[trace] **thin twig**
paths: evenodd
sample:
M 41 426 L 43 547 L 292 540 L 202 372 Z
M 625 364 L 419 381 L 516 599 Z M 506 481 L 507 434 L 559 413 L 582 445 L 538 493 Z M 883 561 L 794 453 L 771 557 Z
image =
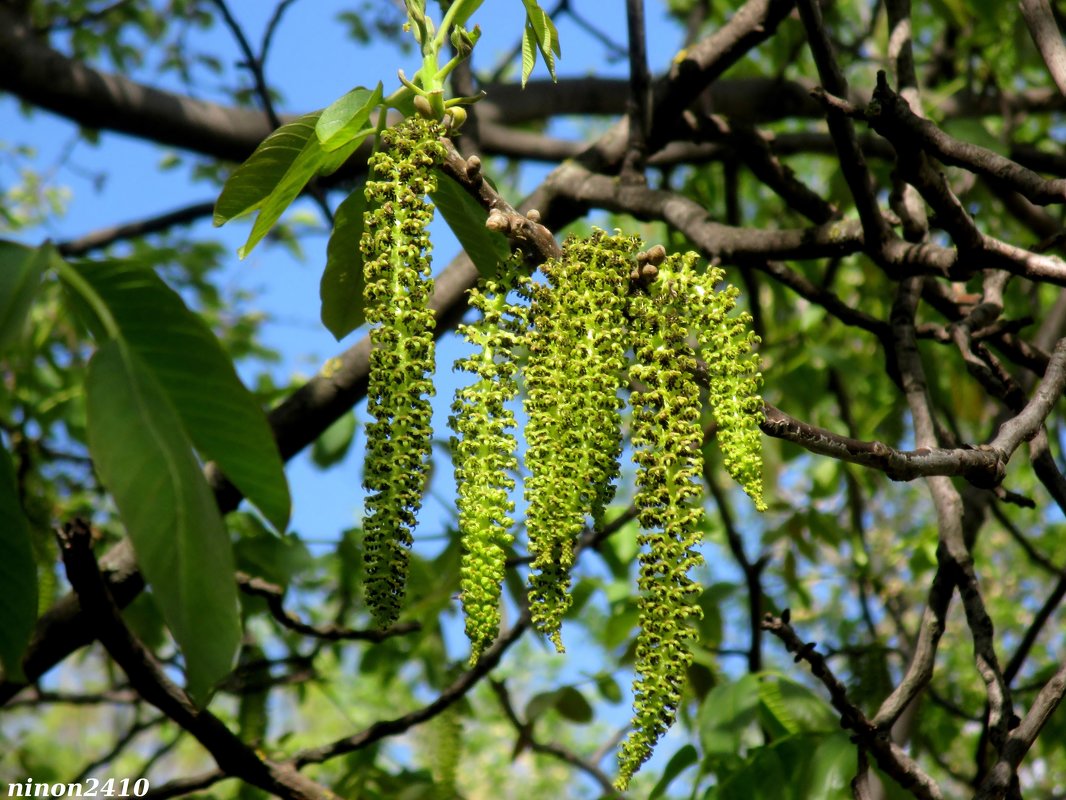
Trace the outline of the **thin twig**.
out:
M 534 752 L 550 755 L 574 767 L 588 775 L 598 783 L 605 796 L 615 798 L 622 798 L 626 796 L 618 791 L 613 782 L 593 761 L 585 759 L 568 748 L 551 742 L 542 742 L 534 736 L 533 723 L 519 718 L 512 704 L 509 693 L 503 681 L 490 680 L 490 685 L 496 696 L 505 715 L 515 729 L 519 738 L 515 749 L 516 753 L 527 747 Z

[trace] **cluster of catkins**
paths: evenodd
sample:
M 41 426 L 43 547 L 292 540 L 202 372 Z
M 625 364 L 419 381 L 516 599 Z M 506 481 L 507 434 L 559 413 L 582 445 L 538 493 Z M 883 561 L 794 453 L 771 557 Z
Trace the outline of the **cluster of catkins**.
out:
M 469 297 L 480 318 L 459 328 L 475 352 L 455 365 L 475 379 L 456 393 L 451 420 L 462 544 L 461 595 L 474 664 L 499 634 L 500 596 L 512 528 L 514 477 L 518 470 L 514 415 L 508 406 L 518 393 L 517 374 L 524 361 L 526 527 L 530 554 L 529 601 L 531 622 L 561 650 L 560 625 L 570 603 L 569 588 L 576 541 L 590 523 L 597 524 L 614 493 L 622 447 L 623 396 L 630 396 L 640 533 L 640 632 L 637 640 L 634 729 L 621 748 L 619 787 L 624 787 L 676 716 L 691 651 L 699 587 L 688 575 L 699 563 L 703 462 L 701 408 L 710 407 L 727 470 L 762 509 L 759 376 L 748 315 L 731 313 L 738 292 L 716 288 L 725 275 L 718 268 L 698 269 L 695 254 L 667 255 L 661 246 L 643 253 L 640 239 L 597 231 L 585 239 L 570 237 L 561 256 L 542 265 L 546 283 L 525 277 L 520 261 L 501 264 L 496 277 L 483 279 Z M 425 304 L 431 287 L 426 230 L 432 211 L 424 196 L 435 188 L 432 168 L 442 157 L 437 123 L 413 117 L 385 134 L 381 151 L 373 159 L 362 248 L 366 266 L 366 303 L 372 343 L 366 487 L 371 491 L 365 524 L 366 597 L 380 624 L 390 624 L 399 614 L 414 523 L 426 479 L 431 440 L 430 409 L 434 317 Z

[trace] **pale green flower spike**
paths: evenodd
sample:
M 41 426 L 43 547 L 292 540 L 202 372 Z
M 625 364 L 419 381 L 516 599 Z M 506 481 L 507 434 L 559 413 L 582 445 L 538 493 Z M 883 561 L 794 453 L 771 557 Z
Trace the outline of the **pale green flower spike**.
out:
M 433 393 L 433 383 L 428 377 L 434 366 L 434 314 L 426 306 L 432 287 L 429 256 L 431 246 L 426 231 L 433 213 L 424 196 L 437 188 L 432 168 L 445 157 L 439 138 L 443 131 L 439 124 L 414 116 L 382 134 L 382 148 L 370 160 L 371 177 L 366 186 L 367 208 L 360 247 L 365 260 L 365 317 L 370 326 L 371 348 L 367 411 L 375 419 L 367 426 L 368 444 L 363 483 L 370 493 L 363 527 L 366 564 L 365 596 L 379 626 L 391 625 L 398 616 L 405 588 L 412 535 L 427 476 L 432 434 L 429 398 Z
M 529 596 L 532 623 L 562 651 L 560 624 L 570 604 L 569 588 L 574 544 L 590 517 L 596 522 L 613 495 L 621 445 L 620 390 L 625 376 L 627 339 L 625 313 L 632 261 L 640 242 L 634 237 L 612 236 L 596 229 L 586 240 L 568 239 L 561 258 L 542 265 L 549 285 L 531 285 L 531 321 L 525 409 L 528 416 L 526 464 L 530 474 L 525 486 L 529 547 L 532 557 Z
M 634 460 L 638 466 L 636 503 L 642 528 L 639 584 L 640 632 L 637 639 L 633 729 L 620 750 L 618 786 L 622 791 L 675 719 L 691 658 L 690 643 L 697 637 L 691 622 L 702 614 L 697 604 L 700 588 L 688 575 L 703 559 L 695 549 L 701 540 L 703 458 L 699 387 L 695 379 L 699 358 L 706 366 L 710 383 L 709 398 L 727 468 L 759 507 L 763 509 L 759 431 L 762 407 L 757 391 L 759 376 L 750 349 L 754 341 L 747 315 L 726 318 L 735 305 L 736 289 L 713 290 L 724 274 L 716 267 L 697 274 L 695 254 L 669 256 L 645 294 L 635 295 L 630 302 L 631 336 L 636 355 L 629 376 L 641 389 L 632 393 Z
M 455 367 L 478 376 L 476 383 L 457 390 L 449 423 L 457 435 L 451 441 L 458 495 L 459 522 L 463 555 L 460 568 L 461 597 L 466 619 L 466 632 L 471 644 L 471 666 L 498 635 L 500 624 L 499 603 L 504 576 L 507 546 L 511 543 L 514 505 L 508 494 L 515 486 L 512 476 L 517 470 L 516 438 L 509 432 L 516 427 L 513 412 L 504 406 L 517 395 L 515 351 L 523 341 L 527 326 L 527 307 L 508 302 L 508 293 L 530 280 L 523 275 L 520 261 L 503 265 L 496 280 L 482 280 L 469 294 L 470 306 L 481 312 L 481 318 L 473 324 L 459 326 L 459 332 L 477 349 L 472 356 L 457 361 Z

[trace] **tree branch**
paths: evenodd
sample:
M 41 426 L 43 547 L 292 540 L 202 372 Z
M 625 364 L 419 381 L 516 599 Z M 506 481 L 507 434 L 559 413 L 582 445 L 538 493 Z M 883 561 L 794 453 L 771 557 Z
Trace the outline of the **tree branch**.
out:
M 126 627 L 99 571 L 91 550 L 92 534 L 87 524 L 77 521 L 57 532 L 68 579 L 82 604 L 97 636 L 111 656 L 127 675 L 131 685 L 142 697 L 191 734 L 209 751 L 223 771 L 275 795 L 296 800 L 336 800 L 332 793 L 289 768 L 261 758 L 230 731 L 220 720 L 204 709 L 197 708 L 184 691 L 170 680 L 149 652 Z
M 829 692 L 832 705 L 840 714 L 841 726 L 853 732 L 858 745 L 872 754 L 883 771 L 921 800 L 942 800 L 943 794 L 929 775 L 897 745 L 885 736 L 848 697 L 845 687 L 828 666 L 823 656 L 817 651 L 814 643 L 804 643 L 790 626 L 787 610 L 779 617 L 767 613 L 762 622 L 763 628 L 779 638 L 790 653 L 794 653 L 796 662 L 805 661 L 810 667 L 812 674 L 821 681 Z
M 612 780 L 593 762 L 583 758 L 569 749 L 558 744 L 539 741 L 533 734 L 533 723 L 522 721 L 518 716 L 511 701 L 509 693 L 504 682 L 490 679 L 490 685 L 494 692 L 506 717 L 515 729 L 519 737 L 514 754 L 527 747 L 534 752 L 550 755 L 576 768 L 593 778 L 599 786 L 604 796 L 614 798 L 625 798 L 624 794 L 620 793 L 614 785 Z
M 303 635 L 327 641 L 365 641 L 376 643 L 398 636 L 421 630 L 421 625 L 416 622 L 399 623 L 386 629 L 352 629 L 334 625 L 315 626 L 306 623 L 284 608 L 284 588 L 260 578 L 250 576 L 244 573 L 237 572 L 237 581 L 239 588 L 247 594 L 260 597 L 266 600 L 267 606 L 275 620 L 288 629 Z

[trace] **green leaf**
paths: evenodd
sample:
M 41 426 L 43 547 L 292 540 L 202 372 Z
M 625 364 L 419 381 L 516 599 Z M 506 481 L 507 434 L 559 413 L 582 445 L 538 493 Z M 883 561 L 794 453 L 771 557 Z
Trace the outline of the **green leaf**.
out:
M 279 536 L 272 534 L 253 514 L 237 514 L 228 520 L 232 529 L 239 533 L 234 545 L 234 557 L 238 569 L 267 580 L 286 588 L 297 575 L 311 568 L 313 564 L 313 559 L 305 544 L 294 534 Z
M 523 29 L 522 44 L 522 78 L 521 83 L 523 89 L 525 87 L 536 63 L 536 37 L 531 24 L 527 21 Z
M 321 112 L 313 112 L 278 128 L 264 139 L 249 158 L 230 174 L 216 203 L 213 220 L 216 226 L 249 213 L 261 207 L 281 179 L 292 166 L 304 148 Z
M 758 675 L 747 674 L 736 681 L 722 684 L 715 687 L 708 693 L 701 706 L 698 715 L 699 736 L 703 751 L 708 754 L 733 755 L 740 751 L 746 742 L 745 734 L 756 720 L 760 701 Z
M 827 736 L 816 749 L 810 763 L 810 773 L 809 784 L 811 791 L 808 795 L 808 800 L 834 800 L 851 797 L 850 785 L 857 768 L 856 748 L 846 733 L 838 731 Z
M 181 418 L 183 429 L 206 459 L 214 460 L 232 483 L 247 497 L 280 532 L 287 526 L 291 502 L 283 465 L 272 431 L 260 406 L 240 381 L 232 363 L 206 324 L 150 269 L 131 261 L 82 262 L 76 265 L 77 273 L 89 287 L 75 290 L 91 292 L 117 325 L 122 339 L 150 369 Z
M 602 697 L 612 704 L 616 704 L 621 702 L 623 698 L 622 693 L 617 681 L 609 674 L 604 673 L 596 677 L 596 681 L 597 687 Z
M 383 99 L 382 85 L 380 81 L 374 90 L 361 87 L 351 90 L 324 110 L 319 117 L 315 125 L 316 136 L 325 151 L 331 152 L 358 138 L 359 143 L 374 129 L 367 129 L 368 121 L 373 110 Z
M 523 0 L 527 15 L 523 36 L 523 88 L 535 62 L 532 37 L 543 58 L 553 80 L 557 80 L 555 65 L 555 56 L 562 56 L 556 27 L 548 15 L 541 9 L 536 0 Z
M 314 176 L 330 174 L 347 160 L 362 140 L 352 140 L 329 153 L 323 148 L 314 132 L 321 112 L 313 112 L 281 127 L 264 140 L 248 160 L 234 171 L 224 186 L 215 208 L 214 223 L 219 226 L 228 220 L 258 209 L 259 213 L 246 242 L 237 252 L 241 259 L 245 258 L 270 230 L 280 217 Z
M 327 248 L 327 263 L 320 282 L 321 320 L 338 341 L 364 322 L 364 261 L 360 247 L 367 201 L 365 197 L 364 188 L 361 184 L 342 202 L 335 212 L 334 225 Z
M 723 776 L 713 797 L 719 800 L 845 800 L 851 797 L 850 780 L 855 771 L 856 763 L 855 749 L 845 734 L 802 733 L 784 737 L 767 746 L 755 748 L 742 766 L 728 775 Z
M 355 414 L 351 411 L 340 417 L 321 434 L 314 442 L 311 453 L 312 460 L 318 467 L 327 468 L 341 461 L 348 452 L 353 441 L 357 426 Z
M 533 722 L 555 705 L 557 693 L 556 691 L 549 691 L 536 694 L 530 699 L 525 708 L 525 719 L 529 722 Z
M 32 634 L 37 615 L 37 590 L 36 567 L 30 539 L 30 526 L 21 507 L 14 468 L 8 453 L 0 448 L 0 531 L 0 637 L 0 662 L 3 666 L 5 679 L 22 680 L 22 656 Z
M 114 340 L 101 345 L 90 363 L 86 391 L 90 451 L 102 483 L 111 492 L 131 540 L 141 568 L 185 657 L 188 691 L 199 703 L 205 701 L 211 687 L 229 672 L 241 637 L 231 548 L 213 494 L 192 451 L 177 412 L 152 370 L 132 349 Z
M 0 352 L 4 351 L 20 338 L 24 330 L 27 316 L 42 276 L 51 259 L 59 257 L 54 248 L 48 244 L 38 248 L 32 248 L 9 241 L 0 241 Z
M 485 0 L 457 0 L 454 5 L 459 7 L 450 9 L 453 13 L 452 23 L 453 27 L 465 26 L 470 17 L 475 13 Z
M 580 691 L 571 686 L 565 686 L 558 690 L 555 705 L 560 714 L 565 718 L 575 723 L 586 724 L 593 720 L 593 710 L 588 701 Z
M 497 274 L 500 263 L 507 259 L 510 251 L 506 237 L 501 233 L 485 228 L 488 212 L 454 180 L 438 170 L 438 189 L 430 197 L 464 249 L 473 261 L 482 277 L 491 278 Z
M 664 794 L 674 779 L 682 772 L 692 765 L 698 762 L 698 753 L 695 747 L 689 743 L 682 747 L 672 756 L 664 769 L 661 777 L 648 796 L 648 800 L 655 800 Z
M 784 729 L 790 733 L 832 731 L 838 729 L 838 718 L 826 701 L 806 687 L 778 675 L 763 674 L 759 683 L 759 697 L 763 706 Z

